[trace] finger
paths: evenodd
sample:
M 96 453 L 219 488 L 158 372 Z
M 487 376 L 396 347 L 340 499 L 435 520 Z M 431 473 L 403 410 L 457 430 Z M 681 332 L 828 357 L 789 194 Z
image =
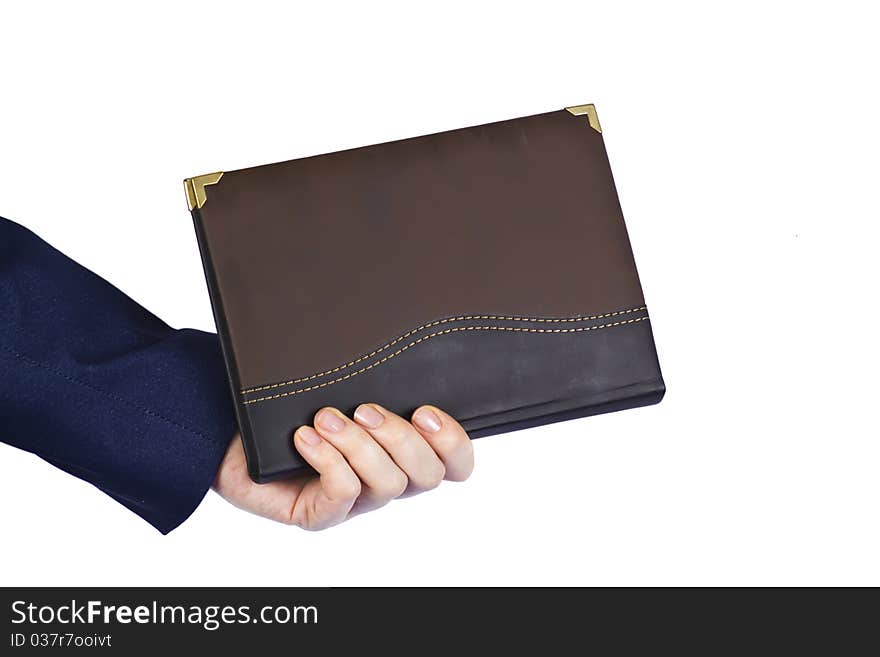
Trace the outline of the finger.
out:
M 413 425 L 425 439 L 442 461 L 446 469 L 446 479 L 452 481 L 465 481 L 473 471 L 474 464 L 473 447 L 468 435 L 458 422 L 446 413 L 433 406 L 422 406 L 413 413 Z
M 363 404 L 354 412 L 354 418 L 375 440 L 383 448 L 406 475 L 409 481 L 408 494 L 432 489 L 439 485 L 446 473 L 444 464 L 432 448 L 408 421 L 376 404 Z
M 294 435 L 294 443 L 301 456 L 318 472 L 319 477 L 314 478 L 306 484 L 297 499 L 291 514 L 291 521 L 304 528 L 314 530 L 326 528 L 344 521 L 361 492 L 361 482 L 344 457 L 333 445 L 326 441 L 311 427 L 303 426 L 298 429 Z
M 407 487 L 408 478 L 387 453 L 364 429 L 333 408 L 323 408 L 315 416 L 315 429 L 343 455 L 362 482 L 363 487 L 361 498 L 358 502 L 358 512 L 376 508 L 403 494 Z

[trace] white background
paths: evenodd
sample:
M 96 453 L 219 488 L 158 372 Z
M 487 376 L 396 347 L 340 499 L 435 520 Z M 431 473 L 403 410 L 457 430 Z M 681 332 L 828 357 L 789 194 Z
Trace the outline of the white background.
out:
M 405 501 L 314 535 L 244 514 L 211 493 L 191 519 L 166 538 L 99 491 L 23 452 L 0 445 L 1 584 L 208 585 L 510 584 L 613 585 L 880 584 L 877 280 L 880 123 L 878 21 L 867 3 L 704 3 L 544 2 L 319 3 L 141 3 L 7 3 L 0 12 L 0 214 L 26 225 L 176 326 L 214 327 L 181 180 L 188 175 L 242 167 L 596 102 L 638 263 L 669 393 L 659 406 L 478 440 L 473 480 Z

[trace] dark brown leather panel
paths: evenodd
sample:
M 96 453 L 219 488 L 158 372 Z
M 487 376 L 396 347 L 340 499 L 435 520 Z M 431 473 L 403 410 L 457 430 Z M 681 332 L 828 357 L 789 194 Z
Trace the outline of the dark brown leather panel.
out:
M 371 352 L 330 369 L 276 383 L 241 390 L 242 403 L 247 405 L 318 390 L 325 392 L 331 386 L 343 384 L 378 367 L 386 367 L 388 362 L 403 355 L 412 349 L 424 350 L 429 341 L 442 340 L 452 334 L 461 334 L 465 341 L 468 334 L 483 333 L 524 333 L 538 336 L 586 333 L 618 327 L 648 320 L 647 307 L 643 307 L 591 316 L 559 319 L 485 315 L 477 316 L 456 316 L 428 323 L 397 337 Z M 496 399 L 494 403 L 507 404 L 510 400 Z M 540 359 L 542 351 L 536 350 Z
M 374 401 L 407 418 L 419 404 L 432 403 L 455 415 L 472 438 L 505 432 L 546 423 L 659 402 L 665 390 L 656 355 L 649 321 L 644 311 L 638 315 L 640 321 L 590 331 L 561 333 L 492 332 L 484 331 L 450 333 L 421 344 L 380 365 L 336 385 L 238 406 L 251 475 L 256 481 L 269 481 L 309 469 L 293 447 L 291 436 L 298 426 L 312 423 L 315 412 L 329 404 L 349 414 L 363 401 Z M 549 461 L 535 467 L 551 467 Z
M 209 251 L 241 388 L 261 386 L 333 368 L 425 323 L 459 314 L 504 314 L 546 317 L 590 315 L 643 306 L 643 299 L 602 138 L 584 119 L 561 111 L 229 173 L 208 189 L 208 201 L 198 214 L 204 247 Z M 298 271 L 300 280 L 290 280 L 290 270 Z

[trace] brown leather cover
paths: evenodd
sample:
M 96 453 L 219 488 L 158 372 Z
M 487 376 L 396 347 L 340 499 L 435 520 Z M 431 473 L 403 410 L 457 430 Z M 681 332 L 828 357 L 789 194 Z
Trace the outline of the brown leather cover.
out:
M 206 187 L 207 201 L 193 214 L 235 396 L 251 474 L 258 482 L 291 474 L 305 467 L 292 447 L 291 434 L 320 407 L 333 404 L 346 410 L 362 401 L 376 401 L 404 413 L 423 401 L 438 404 L 460 419 L 476 435 L 657 401 L 664 392 L 642 293 L 601 134 L 581 116 L 560 111 L 226 173 L 217 184 Z

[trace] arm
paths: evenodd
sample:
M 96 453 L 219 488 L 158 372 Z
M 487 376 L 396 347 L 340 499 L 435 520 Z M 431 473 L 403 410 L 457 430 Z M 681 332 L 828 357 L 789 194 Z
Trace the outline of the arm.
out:
M 0 440 L 34 453 L 62 469 L 94 485 L 166 533 L 184 521 L 198 505 L 211 483 L 224 498 L 241 508 L 275 520 L 314 530 L 332 526 L 354 515 L 381 507 L 392 499 L 429 490 L 444 480 L 464 481 L 473 469 L 473 450 L 461 425 L 438 408 L 422 407 L 415 412 L 411 423 L 373 403 L 359 406 L 352 421 L 335 409 L 323 409 L 316 415 L 314 427 L 300 427 L 291 439 L 318 474 L 265 485 L 254 484 L 248 476 L 241 441 L 234 434 L 235 422 L 218 340 L 211 333 L 172 329 L 101 278 L 83 268 L 22 227 L 0 218 Z
M 34 453 L 58 467 L 93 484 L 165 533 L 190 516 L 211 484 L 236 428 L 217 337 L 200 331 L 172 329 L 101 278 L 83 268 L 22 227 L 0 217 L 0 440 Z

